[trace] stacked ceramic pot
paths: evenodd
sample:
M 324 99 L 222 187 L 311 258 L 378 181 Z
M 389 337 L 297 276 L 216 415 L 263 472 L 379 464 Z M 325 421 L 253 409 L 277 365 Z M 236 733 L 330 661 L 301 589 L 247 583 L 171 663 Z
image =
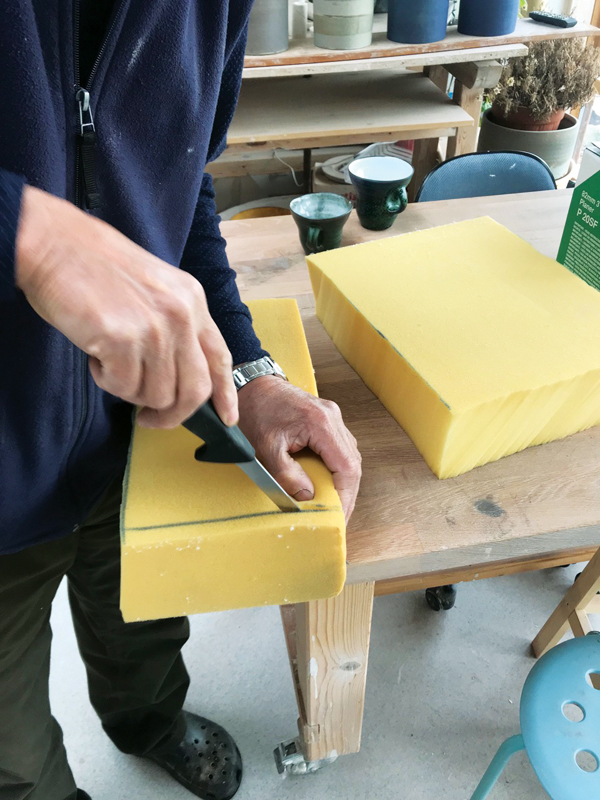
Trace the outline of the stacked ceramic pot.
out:
M 449 10 L 449 0 L 421 0 L 417 3 L 412 0 L 389 0 L 388 7 L 388 39 L 396 42 L 407 43 L 426 43 L 439 41 L 445 39 Z
M 467 35 L 485 37 L 508 35 L 514 31 L 518 16 L 520 0 L 488 0 L 484 2 L 480 0 L 460 0 L 458 23 L 458 32 Z
M 289 42 L 289 15 L 288 0 L 255 0 L 250 16 L 246 51 L 247 55 L 261 55 L 278 53 L 287 50 Z
M 374 0 L 313 0 L 314 10 L 314 42 L 316 46 L 328 49 L 341 50 L 349 50 L 367 47 L 371 44 L 374 8 Z
M 393 41 L 411 44 L 436 42 L 445 39 L 449 17 L 454 21 L 457 3 L 453 0 L 451 9 L 448 0 L 388 0 L 388 38 Z M 482 37 L 501 36 L 512 32 L 516 25 L 520 0 L 460 0 L 458 19 L 458 31 L 463 34 Z

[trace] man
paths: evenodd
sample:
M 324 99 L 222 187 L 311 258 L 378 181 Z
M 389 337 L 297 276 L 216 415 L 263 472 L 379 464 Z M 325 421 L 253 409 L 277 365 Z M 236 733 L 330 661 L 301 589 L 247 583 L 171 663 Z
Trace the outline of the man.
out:
M 141 406 L 140 424 L 158 427 L 177 426 L 211 395 L 223 421 L 240 424 L 269 470 L 299 501 L 313 497 L 313 485 L 290 455 L 308 445 L 321 455 L 331 470 L 347 517 L 352 513 L 360 476 L 360 457 L 335 405 L 311 397 L 287 383 L 259 344 L 227 263 L 206 163 L 221 152 L 240 86 L 249 0 L 14 0 L 3 3 L 0 21 L 0 475 L 0 800 L 70 800 L 89 797 L 77 789 L 66 759 L 60 728 L 49 709 L 50 605 L 60 581 L 66 574 L 78 643 L 86 666 L 91 700 L 108 735 L 122 751 L 153 759 L 199 797 L 221 800 L 234 796 L 242 777 L 241 757 L 231 737 L 214 723 L 182 710 L 189 680 L 180 653 L 189 633 L 186 619 L 124 625 L 119 612 L 119 523 L 120 483 L 130 435 L 131 404 Z M 256 360 L 264 375 L 235 392 L 232 368 L 246 381 L 243 365 Z

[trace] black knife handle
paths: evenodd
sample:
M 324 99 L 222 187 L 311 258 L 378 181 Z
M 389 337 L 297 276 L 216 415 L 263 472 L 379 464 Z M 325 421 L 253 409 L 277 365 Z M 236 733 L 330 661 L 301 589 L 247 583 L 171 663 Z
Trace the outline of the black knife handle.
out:
M 205 444 L 196 450 L 195 457 L 198 461 L 214 463 L 243 463 L 252 461 L 255 457 L 255 450 L 241 431 L 237 426 L 228 427 L 221 420 L 215 410 L 212 401 L 208 401 L 183 423 L 184 427 L 204 440 Z

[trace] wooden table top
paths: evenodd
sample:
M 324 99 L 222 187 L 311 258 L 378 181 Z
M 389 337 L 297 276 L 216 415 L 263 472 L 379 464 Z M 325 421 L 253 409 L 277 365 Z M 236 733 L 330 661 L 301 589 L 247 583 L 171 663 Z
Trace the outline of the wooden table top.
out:
M 357 507 L 348 529 L 348 582 L 383 580 L 483 565 L 509 564 L 503 571 L 514 571 L 520 562 L 567 551 L 587 552 L 600 544 L 600 427 L 552 443 L 535 447 L 484 466 L 456 478 L 441 481 L 433 475 L 406 434 L 343 359 L 316 318 L 308 274 L 292 217 L 273 218 L 224 222 L 221 230 L 228 242 L 228 253 L 244 298 L 295 297 L 301 309 L 321 395 L 338 402 L 362 452 L 364 474 Z M 347 245 L 485 215 L 489 215 L 534 245 L 540 252 L 555 258 L 572 192 L 566 190 L 410 205 L 389 231 L 378 233 L 362 229 L 353 213 L 345 229 L 343 245 Z

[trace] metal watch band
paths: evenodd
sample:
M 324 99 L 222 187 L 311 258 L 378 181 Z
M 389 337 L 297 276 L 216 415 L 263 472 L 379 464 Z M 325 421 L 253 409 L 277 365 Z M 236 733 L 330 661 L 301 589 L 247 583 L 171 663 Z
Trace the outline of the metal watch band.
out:
M 263 357 L 254 361 L 248 362 L 239 366 L 233 370 L 233 377 L 235 385 L 238 390 L 253 380 L 260 377 L 270 375 L 274 375 L 286 380 L 288 379 L 280 366 L 270 357 Z

